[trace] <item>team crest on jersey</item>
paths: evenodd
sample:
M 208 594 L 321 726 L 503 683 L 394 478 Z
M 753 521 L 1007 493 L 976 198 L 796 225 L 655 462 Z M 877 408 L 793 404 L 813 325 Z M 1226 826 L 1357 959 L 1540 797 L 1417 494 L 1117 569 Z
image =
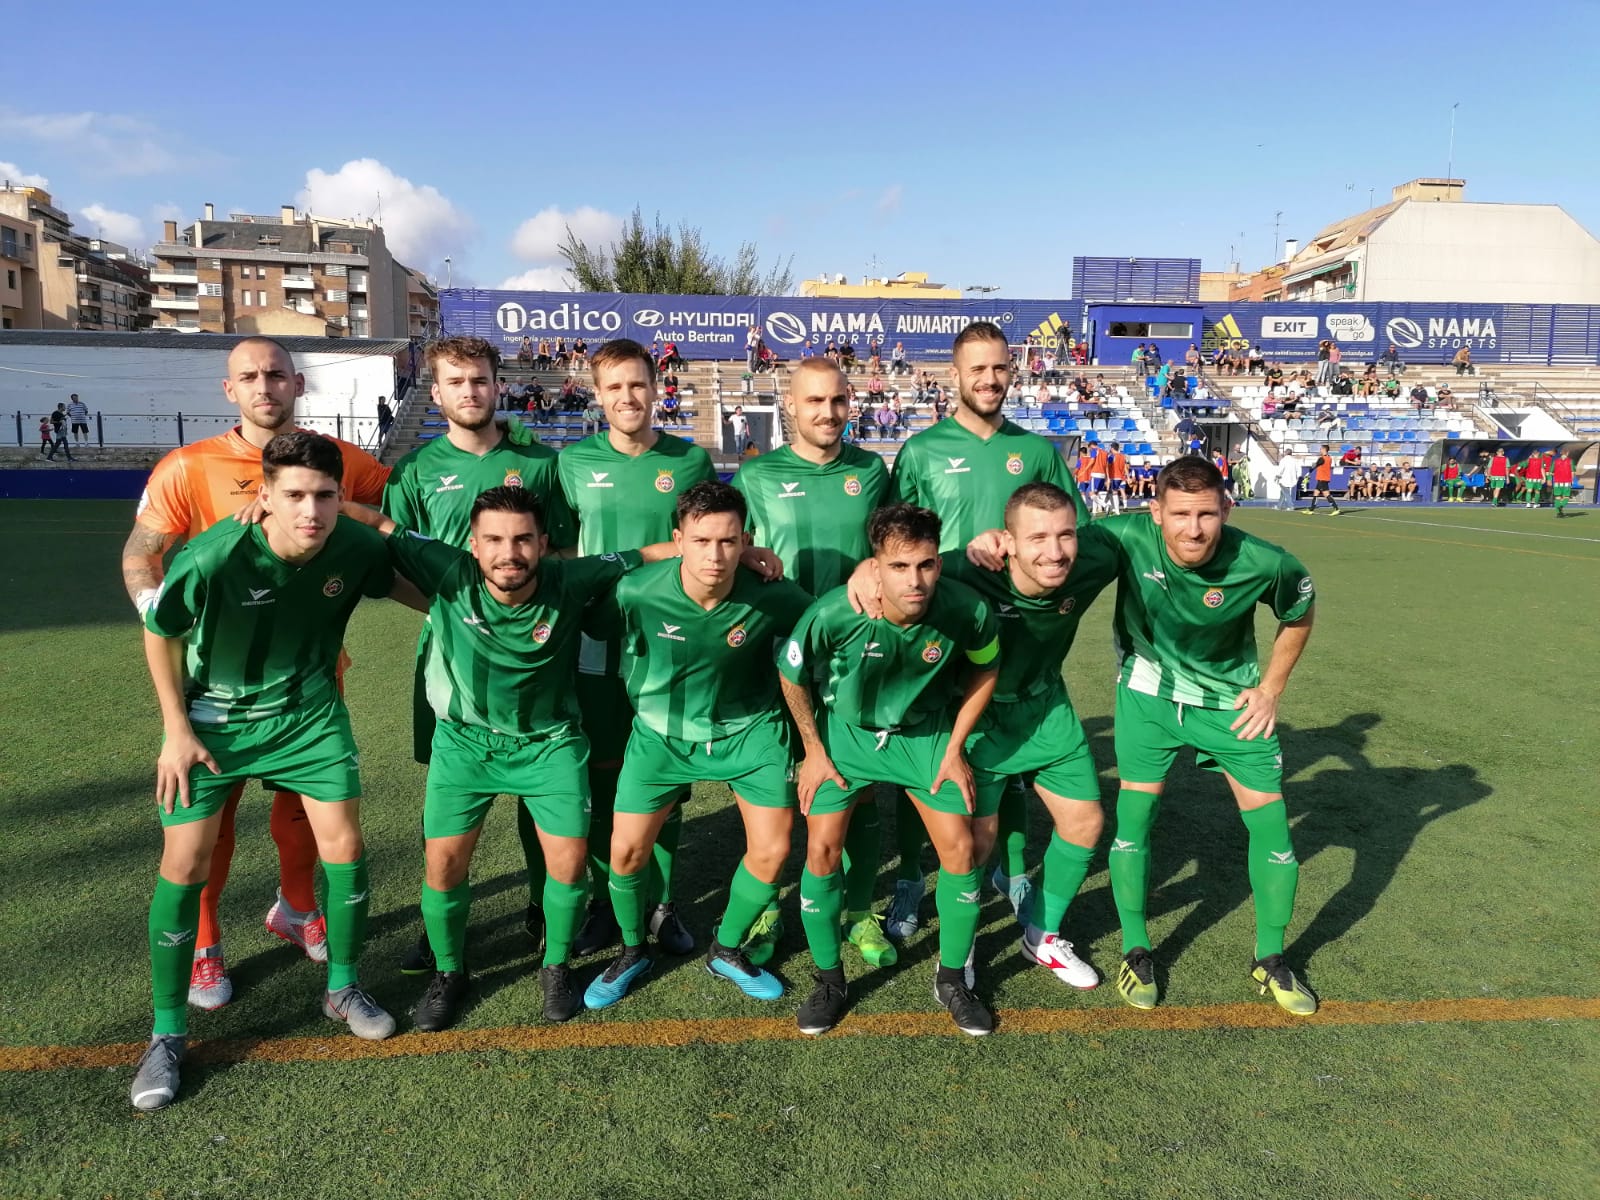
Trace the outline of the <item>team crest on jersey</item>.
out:
M 510 487 L 523 487 L 523 481 L 520 469 L 513 468 L 506 471 L 503 481 L 503 486 Z
M 936 641 L 930 641 L 925 646 L 921 654 L 922 659 L 929 664 L 934 664 L 940 661 L 943 655 L 942 646 Z
M 844 480 L 843 487 L 846 494 L 852 496 L 857 496 L 861 494 L 862 486 L 858 477 L 854 475 L 847 475 Z
M 334 575 L 327 578 L 322 588 L 322 594 L 328 598 L 336 597 L 343 592 L 345 585 L 342 576 Z
M 1298 589 L 1301 594 L 1310 594 L 1313 590 L 1313 582 L 1310 576 L 1304 576 L 1300 581 L 1298 585 Z
M 1009 453 L 1007 457 L 1006 466 L 1006 470 L 1013 475 L 1020 475 L 1023 470 L 1023 461 L 1021 453 Z
M 1218 608 L 1223 604 L 1224 594 L 1220 589 L 1211 589 L 1206 592 L 1203 597 L 1203 602 L 1207 607 L 1214 608 Z
M 1058 608 L 1058 613 L 1062 615 L 1066 615 L 1072 612 L 1075 606 L 1075 598 L 1070 596 L 1062 600 Z
M 675 488 L 673 473 L 670 469 L 659 470 L 655 483 L 655 489 L 664 494 L 672 493 Z
M 552 632 L 551 622 L 541 621 L 532 629 L 532 640 L 537 644 L 542 645 L 548 641 Z
M 742 624 L 736 626 L 727 633 L 726 640 L 727 644 L 731 647 L 736 648 L 742 645 L 746 639 L 747 634 L 744 625 Z

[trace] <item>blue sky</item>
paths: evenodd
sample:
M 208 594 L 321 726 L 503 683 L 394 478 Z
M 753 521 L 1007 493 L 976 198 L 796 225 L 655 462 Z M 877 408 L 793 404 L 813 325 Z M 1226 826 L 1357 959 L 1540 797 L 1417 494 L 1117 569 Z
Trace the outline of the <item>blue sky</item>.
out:
M 1073 255 L 1198 255 L 1207 269 L 1270 263 L 1278 211 L 1281 237 L 1304 237 L 1407 179 L 1446 171 L 1452 102 L 1458 102 L 1454 164 L 1471 200 L 1556 203 L 1600 233 L 1600 103 L 1595 64 L 1600 4 L 1345 3 L 1320 10 L 1282 4 L 1007 5 L 903 4 L 517 6 L 396 2 L 380 5 L 35 5 L 7 16 L 7 85 L 0 97 L 0 173 L 47 183 L 82 228 L 141 245 L 159 238 L 162 218 L 193 221 L 207 200 L 225 211 L 274 212 L 285 202 L 342 217 L 380 212 L 397 254 L 443 281 L 446 254 L 456 285 L 553 284 L 560 276 L 554 247 L 566 222 L 602 239 L 631 208 L 698 225 L 723 253 L 751 239 L 767 262 L 792 256 L 796 277 L 923 270 L 954 286 L 998 286 L 1009 296 L 1067 296 Z

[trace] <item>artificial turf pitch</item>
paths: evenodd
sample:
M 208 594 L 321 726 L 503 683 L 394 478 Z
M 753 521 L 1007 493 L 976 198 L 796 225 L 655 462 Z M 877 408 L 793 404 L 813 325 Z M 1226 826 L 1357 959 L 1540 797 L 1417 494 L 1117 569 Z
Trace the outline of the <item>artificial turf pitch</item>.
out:
M 989 892 L 979 941 L 980 987 L 1000 1009 L 1001 1032 L 980 1041 L 957 1036 L 930 994 L 936 932 L 925 928 L 894 968 L 871 973 L 847 950 L 854 1014 L 834 1036 L 793 1038 L 792 1009 L 810 982 L 790 878 L 784 902 L 791 933 L 774 964 L 792 995 L 763 1006 L 706 975 L 697 959 L 669 960 L 623 1005 L 554 1030 L 539 1025 L 537 983 L 519 919 L 526 899 L 509 808 L 497 808 L 478 854 L 470 948 L 480 990 L 456 1037 L 409 1035 L 376 1048 L 341 1033 L 318 1014 L 319 971 L 260 927 L 276 881 L 265 795 L 252 788 L 222 914 L 238 999 L 192 1021 L 196 1049 L 178 1105 L 141 1116 L 126 1101 L 134 1047 L 149 1033 L 144 918 L 160 841 L 149 797 L 159 725 L 116 563 L 129 505 L 9 502 L 1 507 L 0 962 L 0 1196 L 787 1197 L 953 1195 L 980 1197 L 1596 1197 L 1600 1186 L 1600 983 L 1596 977 L 1596 664 L 1600 518 L 1555 521 L 1546 511 L 1392 506 L 1310 516 L 1246 510 L 1235 521 L 1299 554 L 1318 582 L 1317 629 L 1282 707 L 1286 789 L 1302 876 L 1289 957 L 1327 1004 L 1319 1017 L 1291 1022 L 1247 983 L 1253 924 L 1243 865 L 1244 832 L 1220 781 L 1185 764 L 1173 778 L 1156 833 L 1151 912 L 1163 1006 L 1146 1015 L 1124 1008 L 1111 986 L 1075 993 L 1018 957 L 1008 907 Z M 422 986 L 394 968 L 418 930 L 420 771 L 408 758 L 414 614 L 372 601 L 351 624 L 348 687 L 366 778 L 364 810 L 375 901 L 363 980 L 402 1022 Z M 739 836 L 725 789 L 705 787 L 691 808 L 676 892 L 701 943 L 720 911 Z M 1111 796 L 1109 593 L 1087 617 L 1068 679 Z M 1114 973 L 1120 945 L 1102 857 L 1069 915 L 1067 933 L 1103 972 Z

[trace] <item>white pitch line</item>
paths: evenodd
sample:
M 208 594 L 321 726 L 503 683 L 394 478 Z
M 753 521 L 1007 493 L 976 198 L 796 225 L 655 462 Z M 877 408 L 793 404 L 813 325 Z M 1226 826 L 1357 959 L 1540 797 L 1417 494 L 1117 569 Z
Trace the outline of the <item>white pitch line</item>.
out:
M 1427 526 L 1447 529 L 1484 532 L 1509 536 L 1528 536 L 1548 539 L 1592 543 L 1600 543 L 1600 538 L 1550 534 L 1527 531 L 1503 529 L 1492 527 L 1463 526 L 1451 523 L 1444 523 L 1374 516 L 1367 516 L 1366 520 L 1410 526 Z

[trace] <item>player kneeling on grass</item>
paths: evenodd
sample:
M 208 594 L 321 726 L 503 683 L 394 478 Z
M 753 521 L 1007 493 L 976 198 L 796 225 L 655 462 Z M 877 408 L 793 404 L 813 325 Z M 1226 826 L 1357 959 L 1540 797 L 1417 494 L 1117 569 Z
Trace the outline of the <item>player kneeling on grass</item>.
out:
M 1029 777 L 1053 821 L 1054 832 L 1044 858 L 1038 926 L 1024 925 L 1022 956 L 1046 967 L 1061 981 L 1084 990 L 1098 985 L 1100 975 L 1059 935 L 1069 906 L 1084 881 L 1103 825 L 1098 776 L 1088 742 L 1063 681 L 1062 668 L 1085 612 L 1118 572 L 1117 542 L 1097 525 L 1079 527 L 1072 497 L 1049 483 L 1032 483 L 1017 489 L 1004 508 L 1004 530 L 980 534 L 964 554 L 949 551 L 944 557 L 944 578 L 962 580 L 984 597 L 997 614 L 1001 653 L 999 683 L 966 754 L 982 777 Z
M 500 793 L 519 797 L 534 824 L 546 870 L 541 896 L 545 938 L 540 979 L 546 1020 L 566 1021 L 580 1009 L 566 965 L 586 900 L 585 870 L 590 801 L 587 778 L 588 742 L 580 727 L 574 688 L 582 622 L 589 607 L 641 561 L 670 557 L 675 550 L 667 543 L 632 552 L 566 560 L 545 558 L 548 545 L 538 498 L 522 486 L 500 486 L 480 493 L 471 506 L 468 552 L 377 519 L 396 568 L 430 599 L 431 635 L 423 665 L 429 703 L 435 717 L 423 818 L 426 866 L 420 906 L 437 970 L 412 1015 L 418 1030 L 439 1031 L 454 1024 L 471 983 L 463 958 L 470 901 L 469 864 L 489 809 Z
M 746 852 L 732 879 L 729 902 L 707 951 L 706 969 L 756 999 L 778 999 L 784 990 L 776 977 L 751 964 L 739 948 L 772 899 L 788 852 L 795 800 L 792 757 L 773 658 L 774 641 L 788 638 L 811 596 L 787 579 L 768 582 L 738 564 L 748 542 L 744 496 L 727 484 L 706 480 L 686 490 L 679 499 L 673 540 L 682 558 L 641 568 L 623 579 L 587 622 L 590 636 L 620 638 L 623 681 L 635 714 L 618 781 L 611 843 L 609 888 L 624 950 L 586 989 L 583 1000 L 593 1010 L 614 1005 L 652 969 L 646 946 L 645 891 L 653 844 L 686 787 L 701 782 L 726 782 L 733 792 L 746 834 Z
M 994 1016 L 974 993 L 970 965 L 979 912 L 979 868 L 994 846 L 1003 778 L 977 780 L 963 751 L 995 689 L 1000 648 L 994 615 L 982 597 L 961 582 L 940 582 L 940 519 L 928 509 L 897 503 L 874 512 L 867 527 L 873 555 L 859 568 L 875 576 L 882 608 L 879 618 L 854 611 L 846 586 L 822 596 L 804 615 L 780 659 L 784 695 L 802 738 L 805 755 L 798 772 L 799 802 L 808 822 L 807 861 L 800 886 L 802 923 L 817 970 L 815 988 L 796 1014 L 801 1032 L 820 1035 L 841 1021 L 847 1006 L 847 987 L 841 964 L 842 853 L 857 794 L 879 780 L 906 789 L 930 835 L 940 861 L 936 900 L 939 923 L 939 960 L 934 993 L 963 1031 L 976 1037 L 993 1031 Z
M 356 965 L 365 937 L 369 884 L 359 821 L 358 753 L 335 677 L 341 642 L 351 613 L 362 596 L 414 595 L 408 585 L 397 581 L 379 535 L 339 513 L 343 464 L 338 446 L 320 435 L 298 431 L 277 436 L 263 449 L 261 497 L 268 514 L 260 525 L 223 520 L 184 546 L 145 617 L 145 653 L 162 714 L 165 738 L 157 763 L 157 801 L 163 829 L 163 854 L 148 923 L 155 1016 L 153 1036 L 130 1090 L 135 1108 L 160 1109 L 176 1096 L 187 1031 L 186 1002 L 201 894 L 229 793 L 250 777 L 301 795 L 327 881 L 326 915 L 329 968 L 323 1010 L 362 1038 L 380 1040 L 394 1032 L 394 1019 L 359 988 Z
M 1248 831 L 1247 863 L 1258 928 L 1251 977 L 1290 1014 L 1310 1015 L 1318 1003 L 1284 962 L 1284 936 L 1291 919 L 1298 874 L 1282 793 L 1282 756 L 1275 730 L 1280 697 L 1311 633 L 1314 586 L 1304 567 L 1287 551 L 1226 525 L 1229 507 L 1220 473 L 1210 463 L 1182 457 L 1161 470 L 1150 514 L 1107 519 L 1094 527 L 1118 541 L 1120 563 L 1114 633 L 1122 657 L 1116 693 L 1114 739 L 1120 786 L 1115 833 L 1108 860 L 1113 897 L 1121 921 L 1124 957 L 1116 986 L 1133 1008 L 1153 1009 L 1158 997 L 1146 920 L 1151 831 L 1168 771 L 1181 747 L 1195 748 L 1199 765 L 1224 773 Z M 1267 604 L 1281 623 L 1264 673 L 1256 659 L 1256 605 Z

